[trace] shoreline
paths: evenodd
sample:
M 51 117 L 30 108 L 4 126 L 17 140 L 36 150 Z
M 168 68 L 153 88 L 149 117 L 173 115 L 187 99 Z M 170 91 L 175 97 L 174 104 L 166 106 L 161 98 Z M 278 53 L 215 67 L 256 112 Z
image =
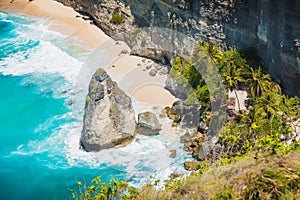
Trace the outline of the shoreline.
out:
M 49 0 L 36 0 L 29 2 L 26 0 L 15 0 L 10 4 L 11 0 L 3 0 L 0 3 L 0 10 L 13 13 L 20 13 L 39 18 L 48 18 L 46 25 L 49 25 L 50 30 L 56 31 L 68 36 L 67 40 L 71 40 L 76 36 L 82 40 L 87 46 L 94 49 L 109 38 L 106 34 L 97 27 L 95 25 L 91 25 L 89 21 L 82 19 L 80 14 L 75 11 L 70 7 L 67 7 L 62 4 L 55 1 Z
M 128 53 L 123 54 L 121 53 L 124 49 L 129 49 L 128 45 L 120 45 L 106 34 L 89 20 L 83 19 L 81 14 L 73 10 L 73 8 L 65 6 L 58 2 L 51 0 L 36 0 L 29 2 L 26 0 L 2 0 L 0 3 L 0 11 L 8 12 L 17 14 L 20 13 L 39 18 L 47 18 L 46 26 L 47 24 L 50 30 L 59 32 L 66 36 L 70 43 L 73 43 L 79 40 L 87 47 L 92 50 L 98 49 L 102 49 L 110 53 L 115 57 L 115 61 L 105 69 L 112 77 L 112 79 L 118 82 L 120 88 L 127 92 L 129 96 L 133 97 L 137 100 L 147 104 L 158 105 L 162 107 L 171 106 L 176 99 L 171 93 L 164 89 L 164 83 L 166 79 L 166 75 L 156 75 L 156 77 L 151 77 L 145 69 L 147 65 L 150 61 L 149 59 L 145 59 L 149 62 L 142 62 L 143 58 L 129 55 Z M 120 80 L 123 83 L 131 83 L 129 84 L 119 84 Z M 148 87 L 140 87 L 144 85 Z

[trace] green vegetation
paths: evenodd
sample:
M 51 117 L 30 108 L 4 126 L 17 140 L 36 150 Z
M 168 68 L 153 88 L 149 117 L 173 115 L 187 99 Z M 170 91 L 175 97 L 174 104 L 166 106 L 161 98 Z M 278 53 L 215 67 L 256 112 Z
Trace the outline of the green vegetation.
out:
M 118 25 L 122 23 L 124 20 L 124 16 L 120 14 L 116 13 L 114 14 L 113 15 L 110 21 L 110 22 Z
M 109 109 L 109 115 L 113 121 L 114 126 L 117 127 L 119 126 L 121 121 L 120 116 L 121 115 L 117 106 L 117 104 L 114 100 L 111 104 L 110 108 Z
M 133 188 L 123 181 L 120 182 L 113 179 L 109 184 L 105 183 L 100 183 L 100 178 L 98 177 L 94 180 L 90 186 L 83 186 L 81 182 L 78 182 L 78 187 L 76 191 L 72 190 L 73 199 L 80 200 L 94 200 L 99 199 L 103 200 L 110 199 L 115 199 L 154 200 L 162 200 L 201 199 L 213 199 L 217 200 L 222 199 L 269 199 L 298 200 L 300 196 L 300 152 L 294 152 L 283 156 L 268 156 L 258 159 L 251 157 L 243 157 L 234 162 L 230 163 L 218 162 L 213 165 L 209 165 L 204 162 L 200 172 L 194 172 L 190 175 L 180 180 L 176 179 L 172 181 L 165 181 L 165 189 L 156 190 L 153 185 L 147 184 L 139 189 Z
M 131 188 L 124 182 L 114 183 L 115 179 L 109 184 L 101 183 L 91 196 L 88 190 L 90 186 L 86 186 L 85 192 L 74 193 L 73 199 L 147 199 L 151 200 L 160 199 L 296 199 L 300 200 L 300 142 L 291 140 L 287 143 L 291 133 L 295 132 L 296 124 L 300 117 L 300 100 L 296 97 L 289 97 L 281 92 L 279 85 L 273 82 L 271 78 L 257 62 L 242 57 L 236 49 L 231 48 L 226 51 L 220 51 L 219 46 L 203 42 L 199 42 L 195 49 L 194 54 L 191 58 L 176 58 L 170 74 L 182 85 L 188 89 L 188 96 L 187 101 L 197 101 L 207 108 L 202 117 L 208 122 L 210 99 L 214 91 L 209 91 L 203 78 L 195 67 L 198 63 L 194 61 L 206 57 L 210 58 L 212 63 L 208 63 L 206 71 L 214 64 L 220 72 L 224 84 L 228 90 L 235 91 L 242 88 L 248 92 L 249 102 L 248 110 L 235 113 L 233 119 L 228 119 L 223 131 L 219 135 L 219 144 L 223 147 L 219 160 L 213 164 L 210 160 L 205 161 L 199 166 L 199 170 L 184 178 L 165 181 L 165 188 L 157 191 L 150 183 L 139 189 Z
M 101 178 L 102 177 L 98 176 L 91 181 L 92 184 L 88 186 L 87 185 L 83 185 L 81 181 L 78 181 L 77 186 L 77 188 L 71 190 L 72 196 L 73 199 L 78 200 L 98 200 L 119 199 L 125 199 L 123 200 L 131 199 L 138 194 L 138 190 L 133 187 L 129 186 L 127 182 L 123 181 L 119 181 L 115 179 L 113 179 L 108 183 L 101 182 Z
M 116 8 L 114 11 L 114 12 L 110 21 L 110 22 L 118 25 L 124 22 L 124 17 L 122 13 L 121 12 L 120 8 Z
M 208 108 L 209 108 L 210 104 L 210 96 L 208 88 L 204 80 L 200 74 L 195 68 L 194 66 L 185 60 L 179 57 L 178 56 L 175 60 L 174 64 L 170 72 L 170 76 L 175 78 L 176 81 L 183 86 L 187 90 L 188 94 L 187 102 L 190 103 L 199 103 L 204 106 Z
M 296 199 L 300 197 L 300 161 L 299 159 L 300 153 L 298 152 L 281 157 L 270 156 L 259 160 L 243 158 L 233 163 L 222 166 L 221 162 L 217 163 L 213 166 L 210 166 L 208 170 L 202 173 L 196 172 L 181 180 L 177 180 L 173 182 L 173 185 L 168 186 L 163 190 L 156 191 L 148 186 L 148 188 L 142 188 L 136 199 L 209 199 L 285 199 L 284 197 L 295 197 L 286 199 Z M 150 194 L 152 198 L 148 198 Z
M 247 90 L 250 103 L 249 112 L 237 112 L 234 120 L 226 124 L 223 132 L 219 136 L 222 146 L 225 147 L 224 157 L 228 158 L 232 158 L 252 152 L 256 152 L 276 154 L 285 154 L 292 150 L 299 148 L 300 142 L 295 142 L 291 145 L 284 145 L 280 138 L 285 138 L 289 134 L 294 131 L 295 127 L 293 123 L 300 117 L 299 100 L 297 97 L 290 98 L 281 92 L 279 85 L 272 81 L 270 75 L 265 72 L 261 66 L 249 66 L 246 59 L 234 48 L 230 48 L 223 52 L 219 50 L 219 45 L 213 45 L 212 43 L 200 42 L 193 53 L 197 60 L 200 57 L 209 57 L 220 72 L 223 82 L 227 87 L 227 89 L 235 92 L 237 98 L 236 90 L 242 88 Z M 184 87 L 190 86 L 192 89 L 188 90 L 188 101 L 197 99 L 202 105 L 209 109 L 210 95 L 207 86 L 200 74 L 191 63 L 196 63 L 191 61 L 187 61 L 181 58 L 176 58 L 170 74 Z M 206 63 L 208 69 L 210 64 Z

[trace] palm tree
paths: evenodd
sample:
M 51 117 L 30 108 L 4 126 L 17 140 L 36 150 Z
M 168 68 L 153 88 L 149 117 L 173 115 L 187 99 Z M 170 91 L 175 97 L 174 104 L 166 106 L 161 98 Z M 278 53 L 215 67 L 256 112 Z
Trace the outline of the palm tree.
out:
M 279 99 L 279 95 L 276 93 L 272 91 L 267 91 L 262 94 L 262 96 L 256 99 L 255 104 L 257 111 L 258 112 L 267 114 L 266 115 L 268 120 L 270 120 L 271 129 L 271 133 L 272 133 L 273 121 L 274 116 L 280 111 Z
M 239 110 L 240 112 L 240 105 L 238 97 L 236 90 L 238 87 L 239 83 L 244 82 L 244 79 L 242 75 L 242 70 L 232 63 L 230 64 L 229 62 L 229 65 L 224 68 L 222 72 L 222 75 L 223 81 L 228 87 L 230 91 L 234 91 L 237 101 Z M 231 65 L 232 64 L 234 65 Z
M 245 127 L 249 128 L 249 133 L 251 138 L 252 136 L 252 139 L 257 140 L 259 136 L 257 133 L 252 133 L 258 128 L 264 123 L 265 123 L 265 113 L 263 113 L 260 111 L 259 111 L 254 107 L 250 107 L 249 109 L 249 113 L 247 114 L 241 114 L 241 127 Z
M 271 89 L 271 79 L 269 74 L 263 73 L 263 71 L 261 67 L 255 70 L 251 67 L 249 72 L 246 74 L 250 77 L 246 80 L 246 84 L 250 86 L 249 90 L 252 97 L 259 97 L 266 91 Z
M 219 63 L 222 59 L 223 54 L 222 53 L 219 49 L 220 49 L 220 44 L 216 44 L 215 46 L 212 42 L 207 42 L 201 41 L 198 43 L 201 48 L 202 46 L 202 48 L 209 56 L 216 65 L 220 64 Z
M 284 122 L 288 122 L 289 120 L 294 126 L 294 119 L 296 119 L 298 118 L 297 113 L 298 115 L 299 103 L 299 99 L 298 97 L 294 97 L 290 98 L 285 95 L 286 94 L 281 94 L 280 97 L 280 110 L 282 113 L 282 119 Z
M 279 104 L 279 96 L 275 92 L 269 91 L 268 92 L 264 92 L 261 97 L 257 98 L 255 102 L 255 104 L 257 111 L 260 111 L 266 113 L 268 119 L 272 119 L 272 118 L 279 110 L 280 109 Z
M 222 69 L 229 65 L 231 66 L 233 65 L 237 66 L 243 70 L 248 70 L 249 66 L 248 66 L 247 62 L 235 48 L 230 48 L 229 50 L 225 51 L 223 55 L 221 60 L 220 61 L 220 70 L 224 70 Z

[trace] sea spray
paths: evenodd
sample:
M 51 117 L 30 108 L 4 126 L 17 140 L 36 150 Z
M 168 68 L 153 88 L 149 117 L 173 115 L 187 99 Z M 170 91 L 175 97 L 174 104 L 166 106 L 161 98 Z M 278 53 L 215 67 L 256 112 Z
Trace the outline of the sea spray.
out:
M 66 40 L 66 36 L 49 30 L 46 24 L 47 19 L 35 19 L 23 16 L 0 13 L 1 30 L 0 73 L 0 83 L 1 88 L 0 109 L 3 114 L 1 121 L 0 175 L 2 179 L 0 194 L 0 199 L 63 199 L 69 195 L 69 188 L 74 186 L 79 179 L 87 182 L 97 175 L 103 175 L 103 180 L 107 181 L 114 177 L 120 179 L 124 178 L 137 186 L 150 181 L 150 174 L 157 179 L 167 179 L 172 172 L 180 173 L 184 172 L 182 165 L 184 159 L 192 157 L 185 155 L 179 140 L 181 133 L 175 134 L 172 130 L 164 132 L 157 136 L 151 137 L 139 135 L 132 143 L 123 148 L 106 150 L 96 153 L 88 153 L 79 149 L 79 139 L 81 133 L 84 101 L 79 102 L 78 107 L 74 106 L 75 93 L 85 100 L 85 91 L 75 91 L 74 86 L 78 74 L 85 60 L 87 54 L 81 54 L 72 49 Z M 133 105 L 138 111 L 147 110 L 150 106 L 137 102 Z M 177 157 L 173 159 L 169 157 L 171 148 L 177 150 Z M 109 59 L 109 53 L 107 57 L 103 56 L 102 64 Z M 106 55 L 104 50 L 102 55 Z

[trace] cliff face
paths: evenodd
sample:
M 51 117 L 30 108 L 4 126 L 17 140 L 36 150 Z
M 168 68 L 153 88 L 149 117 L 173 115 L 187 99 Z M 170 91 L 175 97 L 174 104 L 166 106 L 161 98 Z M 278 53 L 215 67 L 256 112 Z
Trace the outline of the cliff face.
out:
M 296 0 L 252 0 L 241 8 L 237 13 L 237 24 L 233 23 L 224 23 L 224 31 L 228 38 L 226 41 L 227 44 L 236 46 L 239 48 L 250 47 L 254 47 L 258 54 L 262 59 L 269 72 L 276 81 L 281 84 L 286 93 L 294 95 L 300 96 L 300 45 L 299 41 L 300 37 L 300 2 Z
M 92 16 L 97 24 L 109 35 L 124 31 L 133 33 L 136 26 L 141 27 L 155 26 L 175 29 L 186 34 L 192 35 L 198 40 L 203 40 L 210 41 L 214 43 L 221 43 L 224 48 L 227 45 L 234 46 L 239 49 L 243 48 L 252 47 L 255 49 L 274 79 L 281 84 L 286 93 L 300 96 L 300 2 L 297 0 L 239 0 L 235 5 L 234 0 L 154 0 L 150 1 L 138 0 L 89 0 L 56 0 L 70 6 L 76 10 L 85 12 Z M 124 16 L 125 23 L 117 25 L 109 22 L 116 10 L 120 11 Z

